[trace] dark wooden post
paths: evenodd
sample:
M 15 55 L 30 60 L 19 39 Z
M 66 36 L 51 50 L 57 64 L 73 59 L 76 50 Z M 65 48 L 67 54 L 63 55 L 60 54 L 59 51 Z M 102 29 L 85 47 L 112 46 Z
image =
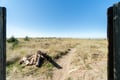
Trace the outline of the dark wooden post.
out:
M 6 9 L 4 7 L 0 7 L 0 80 L 6 80 Z
M 108 40 L 109 44 L 108 48 L 109 52 L 108 53 L 108 80 L 120 80 L 120 3 L 116 3 L 118 4 L 114 4 L 112 7 L 108 8 Z
M 108 22 L 107 27 L 108 25 L 107 29 L 108 28 L 107 34 L 108 38 L 108 69 L 107 67 L 108 71 L 108 80 L 114 80 L 114 73 L 113 75 L 114 71 L 113 70 L 114 66 L 114 62 L 113 59 L 114 61 L 113 57 L 114 59 L 113 55 L 114 57 L 113 52 L 113 8 L 112 7 L 108 8 L 108 10 L 107 17 L 108 15 L 107 20 L 107 24 Z
M 114 34 L 113 32 L 114 37 L 113 35 L 114 41 L 113 45 L 114 57 L 115 57 L 114 62 L 115 60 L 114 65 L 115 67 L 114 70 L 115 75 L 114 73 L 115 77 L 115 80 L 120 80 L 120 3 L 114 5 L 114 10 L 113 23 L 113 30 Z

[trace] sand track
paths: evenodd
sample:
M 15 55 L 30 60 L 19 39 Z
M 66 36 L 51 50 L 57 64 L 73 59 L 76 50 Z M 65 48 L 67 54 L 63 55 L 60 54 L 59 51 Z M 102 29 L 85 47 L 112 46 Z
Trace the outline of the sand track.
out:
M 59 59 L 57 62 L 62 68 L 63 69 L 58 69 L 54 68 L 53 74 L 54 72 L 53 76 L 53 79 L 51 80 L 64 80 L 68 77 L 70 69 L 71 60 L 74 55 L 75 55 L 76 47 L 74 48 L 72 48 L 70 52 L 66 55 Z

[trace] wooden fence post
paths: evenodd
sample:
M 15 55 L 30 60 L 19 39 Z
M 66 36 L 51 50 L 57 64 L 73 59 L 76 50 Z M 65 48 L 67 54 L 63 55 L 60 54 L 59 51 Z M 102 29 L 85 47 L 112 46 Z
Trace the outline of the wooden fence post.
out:
M 108 7 L 107 20 L 107 24 L 108 22 L 107 27 L 108 25 L 107 29 L 108 27 L 107 31 L 108 43 L 108 69 L 107 67 L 108 71 L 108 80 L 114 80 L 114 74 L 113 76 L 114 70 L 113 72 L 114 64 L 113 57 L 114 59 L 113 54 L 113 13 L 112 15 L 113 11 L 113 9 L 111 6 L 109 9 Z
M 120 3 L 116 3 L 118 4 L 114 4 L 112 7 L 108 8 L 108 15 L 107 13 L 108 17 L 108 44 L 109 42 L 108 50 L 108 80 L 120 80 Z
M 0 7 L 0 80 L 6 80 L 6 8 L 2 7 Z

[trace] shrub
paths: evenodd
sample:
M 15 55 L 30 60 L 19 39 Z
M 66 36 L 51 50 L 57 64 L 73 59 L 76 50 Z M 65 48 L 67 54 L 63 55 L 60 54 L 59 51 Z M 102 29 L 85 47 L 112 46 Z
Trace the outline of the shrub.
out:
M 27 35 L 24 39 L 25 41 L 29 41 L 29 37 Z
M 7 39 L 8 44 L 9 43 L 18 42 L 18 41 L 13 35 L 11 38 Z
M 17 46 L 19 42 L 18 39 L 13 36 L 11 38 L 7 39 L 8 44 L 9 43 L 12 43 L 11 49 L 13 49 Z

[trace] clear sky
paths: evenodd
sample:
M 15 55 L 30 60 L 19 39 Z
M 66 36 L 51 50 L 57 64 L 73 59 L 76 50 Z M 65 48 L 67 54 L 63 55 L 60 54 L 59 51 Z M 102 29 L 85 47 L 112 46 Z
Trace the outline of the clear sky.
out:
M 32 37 L 66 37 L 85 38 L 106 38 L 107 32 L 107 8 L 111 6 L 115 3 L 119 1 L 120 0 L 0 0 L 0 6 L 3 6 L 7 8 L 7 37 L 15 36 L 16 37 L 23 37 L 27 36 Z

